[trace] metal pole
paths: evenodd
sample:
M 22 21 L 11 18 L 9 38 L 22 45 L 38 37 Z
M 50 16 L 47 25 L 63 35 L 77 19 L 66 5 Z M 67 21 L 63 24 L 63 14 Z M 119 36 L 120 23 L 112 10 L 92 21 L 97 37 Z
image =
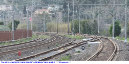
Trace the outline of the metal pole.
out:
M 15 10 L 13 9 L 13 15 L 12 26 L 12 41 L 14 41 L 14 18 Z M 12 3 L 14 9 L 14 3 L 12 1 Z
M 80 33 L 80 5 L 79 7 L 79 35 Z
M 100 19 L 99 12 L 101 11 L 98 10 L 97 14 L 98 13 L 98 36 L 100 31 L 99 30 L 100 29 L 99 26 Z M 96 4 L 95 6 L 95 11 L 96 9 Z
M 12 26 L 12 41 L 14 41 L 14 12 L 13 10 L 13 15 Z
M 27 9 L 27 39 L 29 36 L 29 31 L 28 33 L 29 29 L 29 18 L 28 20 L 29 16 L 28 11 Z
M 114 14 L 113 16 L 113 25 L 112 36 L 113 40 L 114 39 L 115 27 L 114 23 L 115 25 Z
M 83 5 L 92 6 L 90 5 L 102 6 L 102 5 L 105 6 L 113 6 L 111 5 L 118 6 L 125 6 L 125 4 L 114 4 L 116 5 L 112 4 L 80 4 L 78 5 Z
M 94 22 L 97 22 L 96 15 L 97 11 L 96 13 L 96 5 L 93 6 L 95 7 L 94 10 Z M 95 34 L 97 33 L 96 31 Z M 96 2 L 94 3 L 96 4 Z M 96 27 L 97 27 L 97 26 L 96 25 Z
M 98 35 L 102 35 L 100 33 L 101 22 L 102 16 L 101 18 L 102 14 L 100 14 L 101 11 L 102 13 L 101 9 L 102 11 L 102 5 L 100 7 L 99 13 L 99 18 L 97 19 L 99 19 L 98 24 Z M 102 4 L 102 1 L 103 0 L 100 0 L 100 3 Z
M 2 21 L 4 24 L 4 12 L 2 10 Z
M 68 35 L 69 33 L 69 2 L 68 4 Z
M 74 0 L 73 1 L 73 18 L 72 25 L 73 23 L 72 28 L 72 33 L 74 36 Z
M 53 21 L 52 15 L 51 13 L 50 17 L 50 21 L 53 22 L 52 19 Z M 52 30 L 50 27 L 50 34 Z
M 113 25 L 112 36 L 113 40 L 114 39 L 115 29 L 115 24 L 114 13 L 114 9 L 113 12 Z M 116 7 L 114 6 L 115 4 L 115 0 L 114 1 L 113 9 L 114 8 Z
M 2 11 L 2 21 L 4 24 L 5 26 L 5 11 Z
M 4 25 L 6 25 L 6 16 L 7 12 L 6 14 L 7 11 L 5 11 L 4 14 Z
M 127 41 L 127 0 L 125 0 L 125 44 Z
M 99 24 L 100 20 L 99 11 L 98 12 L 98 36 L 100 32 L 99 30 L 100 28 L 99 29 Z
M 94 6 L 93 4 L 92 8 L 92 14 L 93 18 L 92 16 L 94 22 L 95 18 L 95 16 L 94 18 L 95 14 L 95 10 L 94 12 L 95 8 L 93 6 Z
M 46 29 L 45 24 L 45 20 L 46 22 L 45 16 L 45 12 L 44 15 L 44 32 L 46 32 L 46 30 L 45 27 Z
M 57 35 L 58 33 L 58 13 L 56 11 L 56 15 L 57 27 Z
M 33 21 L 33 17 L 32 19 L 33 15 L 33 2 L 34 4 L 33 0 L 32 1 L 32 5 L 31 16 L 31 30 L 33 30 L 33 25 L 32 27 Z

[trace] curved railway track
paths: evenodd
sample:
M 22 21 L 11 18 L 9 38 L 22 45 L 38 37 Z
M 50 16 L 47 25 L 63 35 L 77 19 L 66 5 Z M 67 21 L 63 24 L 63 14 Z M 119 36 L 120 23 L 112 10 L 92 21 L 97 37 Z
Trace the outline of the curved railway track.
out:
M 99 41 L 101 42 L 99 45 L 98 50 L 94 53 L 96 54 L 94 54 L 89 58 L 85 61 L 112 61 L 114 59 L 115 55 L 117 52 L 117 50 L 118 48 L 116 43 L 112 41 L 108 38 L 100 37 Z
M 75 40 L 68 38 L 67 38 L 63 36 L 53 34 L 52 36 L 54 36 L 49 39 L 40 39 L 40 38 L 24 43 L 17 44 L 13 45 L 5 46 L 0 47 L 0 58 L 3 58 L 5 54 L 6 57 L 6 54 L 17 54 L 19 50 L 20 51 L 21 51 L 25 53 L 29 53 L 27 52 L 31 53 L 31 51 L 36 50 L 38 50 L 38 52 L 31 54 L 20 57 L 13 57 L 16 55 L 12 56 L 12 59 L 10 60 L 19 61 L 43 61 L 51 59 L 54 57 L 66 52 L 72 49 L 87 43 L 88 41 L 92 42 L 100 40 L 98 41 L 102 42 L 100 43 L 98 48 L 96 52 L 91 57 L 86 60 L 87 61 L 112 61 L 114 59 L 115 55 L 117 52 L 118 48 L 116 43 L 112 41 L 108 38 L 102 37 L 93 36 L 89 37 L 90 39 L 85 41 L 77 42 L 79 43 L 74 43 Z M 39 35 L 43 35 L 40 33 L 36 34 Z M 49 35 L 51 34 L 47 34 L 47 35 L 51 36 Z M 57 44 L 58 46 L 55 45 Z M 46 50 L 41 50 L 44 49 Z M 85 35 L 84 37 L 86 37 Z

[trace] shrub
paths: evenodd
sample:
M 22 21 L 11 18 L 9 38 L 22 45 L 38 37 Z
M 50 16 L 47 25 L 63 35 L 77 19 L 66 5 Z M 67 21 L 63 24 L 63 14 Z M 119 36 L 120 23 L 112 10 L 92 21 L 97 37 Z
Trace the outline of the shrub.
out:
M 119 21 L 115 21 L 115 26 L 114 37 L 119 36 L 121 32 L 121 27 Z M 110 35 L 112 35 L 113 25 L 111 25 L 110 28 L 109 33 L 110 31 Z
M 16 30 L 20 22 L 18 20 L 14 20 L 14 30 Z M 8 26 L 10 29 L 11 31 L 12 27 L 12 22 L 8 24 Z

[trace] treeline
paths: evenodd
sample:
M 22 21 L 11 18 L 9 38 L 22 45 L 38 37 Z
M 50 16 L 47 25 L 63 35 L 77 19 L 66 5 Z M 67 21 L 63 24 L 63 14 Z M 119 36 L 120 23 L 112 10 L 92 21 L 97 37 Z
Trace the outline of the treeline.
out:
M 91 35 L 97 35 L 98 34 L 98 24 L 96 20 L 93 21 L 92 20 L 84 20 L 84 21 L 80 21 L 80 33 L 82 33 L 82 34 L 91 34 Z M 114 37 L 116 37 L 119 36 L 121 34 L 121 26 L 120 26 L 120 23 L 119 23 L 120 21 L 115 21 L 115 27 L 114 28 L 116 29 L 114 30 Z M 73 23 L 71 22 L 71 29 L 74 33 L 79 33 L 79 21 L 76 20 L 76 21 L 73 21 Z M 101 33 L 101 35 L 104 35 L 104 34 L 109 33 L 111 37 L 112 36 L 112 33 L 113 31 L 112 30 L 113 30 L 113 25 L 110 25 L 110 27 L 108 27 L 109 30 L 108 30 L 108 32 L 105 32 L 100 29 L 100 33 Z M 127 33 L 129 34 L 129 28 L 128 28 Z M 73 30 L 73 24 L 74 24 L 74 30 Z M 129 27 L 129 26 L 128 26 Z
M 98 25 L 96 21 L 94 20 L 95 21 L 85 20 L 84 21 L 80 21 L 80 33 L 85 34 L 90 34 L 94 35 L 97 34 Z M 72 29 L 74 33 L 79 33 L 79 21 L 75 20 L 77 21 L 73 21 L 73 23 L 71 21 L 71 31 Z M 74 22 L 74 31 L 73 28 L 73 24 Z

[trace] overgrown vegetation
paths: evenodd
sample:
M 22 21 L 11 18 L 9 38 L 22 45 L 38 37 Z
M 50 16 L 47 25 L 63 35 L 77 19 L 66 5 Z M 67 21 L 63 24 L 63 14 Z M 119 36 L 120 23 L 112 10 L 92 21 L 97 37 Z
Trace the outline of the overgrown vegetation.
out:
M 121 32 L 121 27 L 119 21 L 115 21 L 115 26 L 114 37 L 119 36 Z M 110 35 L 112 35 L 113 25 L 111 25 L 110 28 L 109 33 L 110 31 Z
M 53 22 L 48 22 L 47 25 L 47 31 L 50 32 L 57 32 L 57 23 Z M 69 32 L 68 31 L 68 24 L 66 23 L 59 23 L 58 26 L 58 32 L 65 33 Z M 70 31 L 71 31 L 71 30 L 70 29 Z
M 118 37 L 117 35 L 116 39 L 121 40 L 123 40 L 124 42 L 125 38 L 123 37 Z M 128 43 L 129 42 L 129 38 L 127 38 Z
M 48 38 L 50 38 L 50 36 L 44 35 L 40 35 L 36 37 L 43 39 Z
M 23 23 L 24 24 L 19 24 L 17 28 L 18 29 L 27 29 L 27 24 Z M 34 25 L 32 25 L 33 29 L 33 31 L 36 31 L 36 26 Z M 29 25 L 29 30 L 31 28 Z
M 57 42 L 56 44 L 57 48 L 59 45 Z
M 91 35 L 97 34 L 97 21 L 93 20 L 95 21 L 89 20 L 83 20 L 85 21 L 80 21 L 80 32 L 84 34 L 93 34 Z M 74 33 L 79 33 L 79 21 L 75 20 L 77 21 L 74 21 Z M 71 21 L 71 23 L 71 31 L 73 26 L 72 23 Z
M 60 59 L 59 61 L 69 61 L 71 57 L 71 55 L 69 54 L 65 56 Z
M 89 47 L 92 45 L 88 44 L 88 48 Z
M 80 53 L 82 51 L 78 51 L 75 53 Z

